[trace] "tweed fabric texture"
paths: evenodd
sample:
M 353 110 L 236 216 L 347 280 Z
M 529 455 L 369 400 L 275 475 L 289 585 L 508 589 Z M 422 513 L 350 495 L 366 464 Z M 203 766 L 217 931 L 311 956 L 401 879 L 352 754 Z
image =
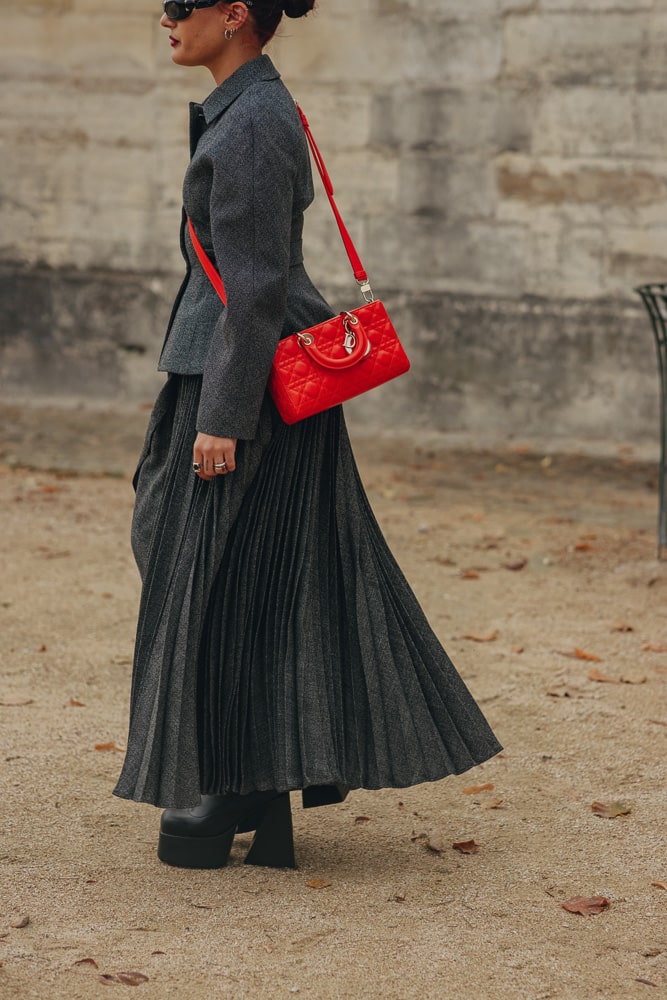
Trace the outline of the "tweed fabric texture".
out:
M 181 228 L 181 244 L 187 271 L 173 311 L 159 364 L 160 370 L 183 374 L 204 374 L 197 430 L 224 437 L 250 439 L 255 436 L 267 380 L 279 339 L 331 317 L 331 309 L 313 285 L 302 263 L 303 213 L 313 199 L 313 182 L 306 139 L 296 106 L 269 57 L 263 56 L 245 64 L 211 93 L 202 105 L 191 104 L 191 159 L 183 185 L 184 217 L 189 214 L 200 242 L 220 272 L 227 294 L 227 307 L 223 307 L 198 260 L 184 222 Z
M 239 443 L 237 472 L 205 483 L 192 474 L 191 457 L 202 379 L 196 376 L 171 376 L 156 403 L 135 479 L 137 493 L 132 540 L 143 583 L 132 692 L 127 757 L 114 794 L 163 806 L 188 807 L 199 802 L 199 794 L 293 789 L 338 784 L 351 788 L 403 787 L 461 772 L 490 758 L 502 748 L 439 642 L 389 550 L 372 513 L 355 465 L 340 406 L 288 427 L 265 395 L 255 439 Z

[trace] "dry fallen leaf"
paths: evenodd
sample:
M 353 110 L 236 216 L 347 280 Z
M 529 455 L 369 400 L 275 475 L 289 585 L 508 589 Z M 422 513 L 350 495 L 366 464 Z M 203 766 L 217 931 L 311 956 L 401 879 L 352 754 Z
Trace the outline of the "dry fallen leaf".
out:
M 429 850 L 437 854 L 441 854 L 445 849 L 445 845 L 442 837 L 440 834 L 434 833 L 429 836 L 424 846 Z
M 587 652 L 579 648 L 575 647 L 574 654 L 577 659 L 592 662 L 602 662 L 602 658 L 592 653 Z
M 364 824 L 371 821 L 371 818 L 367 816 L 358 816 L 354 819 L 355 824 Z
M 593 662 L 602 662 L 601 658 L 594 654 L 586 652 L 576 647 L 573 651 L 569 651 L 557 650 L 558 655 L 571 659 L 588 661 Z
M 652 720 L 648 720 L 650 723 L 658 725 L 663 727 L 667 727 L 667 721 L 650 719 Z
M 405 902 L 407 896 L 403 895 L 395 895 L 397 896 L 389 897 L 388 901 L 391 902 L 401 903 Z
M 0 706 L 10 706 L 12 707 L 25 706 L 33 703 L 33 699 L 19 696 L 4 696 L 0 698 Z
M 109 742 L 105 743 L 101 743 L 95 744 L 95 750 L 102 751 L 112 751 L 125 752 L 125 747 L 121 746 L 115 742 Z
M 116 974 L 118 982 L 124 985 L 132 986 L 136 986 L 149 981 L 149 977 L 139 972 L 133 971 L 127 972 L 120 972 Z
M 99 981 L 106 985 L 120 984 L 130 986 L 137 986 L 149 981 L 147 976 L 138 972 L 130 971 L 132 972 L 121 972 L 113 974 L 102 974 L 98 976 Z
M 159 950 L 156 950 L 151 952 L 151 955 L 166 955 L 167 953 L 163 951 Z
M 601 803 L 596 801 L 591 806 L 592 812 L 599 817 L 612 819 L 621 816 L 631 814 L 631 807 L 621 802 L 616 801 L 608 804 Z
M 329 881 L 321 879 L 312 879 L 306 882 L 307 886 L 314 889 L 321 889 L 329 887 L 333 884 Z
M 504 798 L 498 798 L 493 801 L 485 806 L 484 808 L 489 809 L 498 809 L 502 807 L 504 803 Z
M 41 653 L 46 652 L 47 648 L 45 644 L 41 644 L 36 650 L 36 652 Z
M 613 684 L 620 683 L 620 681 L 605 674 L 594 668 L 588 672 L 588 679 L 593 682 L 604 683 L 609 683 Z
M 613 632 L 626 633 L 630 633 L 634 632 L 634 627 L 631 625 L 623 623 L 615 623 L 610 630 Z
M 30 917 L 27 915 L 23 915 L 10 923 L 10 927 L 17 929 L 23 928 L 29 925 L 30 921 Z
M 452 844 L 452 848 L 463 854 L 468 855 L 478 854 L 480 846 L 473 840 L 462 842 L 457 842 Z
M 85 703 L 81 702 L 81 701 L 71 697 L 68 702 L 69 706 L 76 707 L 85 707 Z
M 610 900 L 605 897 L 598 896 L 587 898 L 580 896 L 575 896 L 562 904 L 562 908 L 569 912 L 589 916 L 598 914 L 610 906 Z
M 488 643 L 496 640 L 498 636 L 498 630 L 493 631 L 485 634 L 467 633 L 462 635 L 462 639 L 469 640 L 480 643 Z
M 520 654 L 524 653 L 526 647 L 522 646 L 513 646 L 512 649 L 512 653 L 519 655 Z
M 473 569 L 466 569 L 461 572 L 461 578 L 465 580 L 476 580 L 480 578 L 480 573 Z
M 652 886 L 658 888 L 665 890 L 667 890 L 667 882 L 663 881 L 657 881 L 651 883 Z
M 647 679 L 646 675 L 620 675 L 620 680 L 621 684 L 638 685 L 646 683 Z
M 524 569 L 528 564 L 528 559 L 522 558 L 514 561 L 508 562 L 502 564 L 503 568 L 504 568 L 510 571 L 520 571 Z
M 477 794 L 484 791 L 490 791 L 494 789 L 494 785 L 491 783 L 486 783 L 481 785 L 475 786 L 468 786 L 462 790 L 463 794 L 468 795 L 472 795 Z
M 588 542 L 580 542 L 573 547 L 576 552 L 588 552 L 595 551 L 595 546 Z
M 661 643 L 653 643 L 649 642 L 642 645 L 641 650 L 647 652 L 653 652 L 662 653 L 667 652 L 667 644 Z
M 97 969 L 99 967 L 96 961 L 92 958 L 86 958 L 74 962 L 74 966 L 89 966 L 93 967 Z
M 556 698 L 568 698 L 577 699 L 589 697 L 591 696 L 582 689 L 574 685 L 561 684 L 547 690 L 547 695 Z

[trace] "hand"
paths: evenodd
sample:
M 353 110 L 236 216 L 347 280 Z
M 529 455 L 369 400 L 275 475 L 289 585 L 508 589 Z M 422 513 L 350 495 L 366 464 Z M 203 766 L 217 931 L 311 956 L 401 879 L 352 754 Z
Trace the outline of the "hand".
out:
M 222 438 L 199 432 L 193 446 L 193 464 L 199 464 L 200 470 L 195 474 L 205 481 L 209 481 L 217 475 L 224 475 L 235 470 L 235 452 L 237 439 Z

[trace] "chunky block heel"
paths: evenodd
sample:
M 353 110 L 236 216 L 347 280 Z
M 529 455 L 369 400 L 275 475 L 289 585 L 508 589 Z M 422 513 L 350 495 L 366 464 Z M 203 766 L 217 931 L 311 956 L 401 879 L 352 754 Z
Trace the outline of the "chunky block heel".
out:
M 267 804 L 257 828 L 254 838 L 245 860 L 244 864 L 277 868 L 296 868 L 293 838 L 293 828 L 289 793 L 285 792 L 278 795 Z
M 236 832 L 239 834 L 249 833 L 255 831 L 260 824 L 264 813 L 264 807 L 260 806 L 247 812 L 239 823 Z
M 177 867 L 204 869 L 215 869 L 225 867 L 228 860 L 237 826 L 234 826 L 216 836 L 202 837 L 179 836 L 160 832 L 157 851 L 159 859 L 167 864 Z

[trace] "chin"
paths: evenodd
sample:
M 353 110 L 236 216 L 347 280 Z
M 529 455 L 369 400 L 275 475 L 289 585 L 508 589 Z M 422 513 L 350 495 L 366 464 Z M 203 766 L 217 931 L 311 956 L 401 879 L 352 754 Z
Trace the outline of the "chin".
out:
M 172 62 L 177 65 L 187 67 L 196 67 L 202 65 L 201 61 L 193 57 L 189 57 L 181 51 L 180 47 L 172 52 Z

